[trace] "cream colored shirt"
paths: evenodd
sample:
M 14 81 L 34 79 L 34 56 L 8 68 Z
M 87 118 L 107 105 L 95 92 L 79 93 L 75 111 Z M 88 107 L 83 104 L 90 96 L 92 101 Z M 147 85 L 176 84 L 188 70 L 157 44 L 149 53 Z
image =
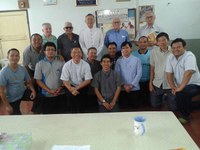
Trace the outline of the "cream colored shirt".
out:
M 154 66 L 154 74 L 153 85 L 157 87 L 160 87 L 162 84 L 162 88 L 165 89 L 170 89 L 170 87 L 168 83 L 165 71 L 166 66 L 167 58 L 171 53 L 171 51 L 172 51 L 170 46 L 168 46 L 168 50 L 165 52 L 164 52 L 157 46 L 155 46 L 152 50 L 151 52 L 150 61 L 151 66 Z

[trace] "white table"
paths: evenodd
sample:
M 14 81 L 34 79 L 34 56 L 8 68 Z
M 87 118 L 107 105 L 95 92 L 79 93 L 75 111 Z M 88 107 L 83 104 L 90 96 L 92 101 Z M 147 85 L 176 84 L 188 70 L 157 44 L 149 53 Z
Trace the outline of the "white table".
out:
M 168 150 L 183 147 L 189 150 L 199 150 L 198 146 L 197 146 L 183 127 L 179 122 L 172 112 L 165 112 L 136 112 L 114 113 L 106 113 L 84 114 L 73 114 L 51 115 L 34 115 L 12 116 L 0 116 L 0 132 L 15 133 L 32 133 L 32 150 L 50 150 L 54 144 L 61 145 L 91 145 L 91 150 Z M 146 127 L 147 125 L 147 133 L 142 136 L 134 136 L 132 128 L 133 124 L 133 118 L 138 115 L 141 115 L 147 117 Z

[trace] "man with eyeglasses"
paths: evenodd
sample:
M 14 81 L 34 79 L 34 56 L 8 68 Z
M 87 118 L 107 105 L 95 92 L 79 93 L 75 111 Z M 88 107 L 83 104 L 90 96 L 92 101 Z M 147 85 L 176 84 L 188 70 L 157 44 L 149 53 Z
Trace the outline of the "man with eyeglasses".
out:
M 79 35 L 80 39 L 79 40 L 84 56 L 83 54 L 83 57 L 86 61 L 87 57 L 88 49 L 91 47 L 95 47 L 97 50 L 97 60 L 101 60 L 100 59 L 102 55 L 102 52 L 104 44 L 103 34 L 101 30 L 100 29 L 95 27 L 94 25 L 95 21 L 95 18 L 93 14 L 87 14 L 85 17 L 85 22 L 87 26 L 81 30 L 80 34 Z
M 121 44 L 126 41 L 128 42 L 130 41 L 129 39 L 128 32 L 125 30 L 120 28 L 121 22 L 119 18 L 114 18 L 112 24 L 113 22 L 113 29 L 112 29 L 108 31 L 107 32 L 105 37 L 104 42 L 107 48 L 108 46 L 108 44 L 112 42 L 115 42 L 117 45 L 117 51 L 116 55 L 119 56 L 121 56 Z
M 150 11 L 147 11 L 145 14 L 146 25 L 142 26 L 139 30 L 135 39 L 137 45 L 137 42 L 141 36 L 146 36 L 148 37 L 149 45 L 149 49 L 153 49 L 152 48 L 156 43 L 156 37 L 161 31 L 162 33 L 162 29 L 154 23 L 155 21 L 156 16 L 155 16 L 154 12 Z
M 58 53 L 61 54 L 65 61 L 66 62 L 71 59 L 71 57 L 70 53 L 72 48 L 75 47 L 80 47 L 79 42 L 79 35 L 73 33 L 72 30 L 73 32 L 73 27 L 71 22 L 65 22 L 63 29 L 66 32 L 64 33 L 58 37 Z

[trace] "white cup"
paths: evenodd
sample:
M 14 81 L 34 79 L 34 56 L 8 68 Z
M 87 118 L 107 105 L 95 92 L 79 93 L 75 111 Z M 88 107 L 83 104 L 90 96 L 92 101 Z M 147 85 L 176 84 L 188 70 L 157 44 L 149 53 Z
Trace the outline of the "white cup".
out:
M 145 121 L 146 123 L 146 118 L 142 116 L 137 116 L 134 118 L 134 122 L 133 129 L 135 135 L 144 135 L 145 131 L 146 133 L 146 130 L 145 123 L 146 125 Z

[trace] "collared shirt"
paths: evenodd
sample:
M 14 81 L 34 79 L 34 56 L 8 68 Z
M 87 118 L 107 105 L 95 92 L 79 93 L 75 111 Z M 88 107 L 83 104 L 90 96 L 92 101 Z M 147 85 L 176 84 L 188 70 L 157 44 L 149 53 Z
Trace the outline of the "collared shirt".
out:
M 92 75 L 94 78 L 94 76 L 97 72 L 101 70 L 102 67 L 101 66 L 100 62 L 101 61 L 95 60 L 92 62 L 88 61 L 88 58 L 86 61 L 90 66 Z
M 137 51 L 133 51 L 132 54 L 133 55 L 138 58 L 139 58 L 142 64 L 142 76 L 140 80 L 140 82 L 144 82 L 149 81 L 150 77 L 150 57 L 151 51 L 147 50 L 145 54 L 141 54 L 138 49 Z
M 80 61 L 79 64 L 75 64 L 72 59 L 70 60 L 64 64 L 62 71 L 61 77 L 61 81 L 62 80 L 70 82 L 71 85 L 76 86 L 83 82 L 83 81 L 87 80 L 91 80 L 92 78 L 91 70 L 89 64 L 83 60 Z
M 167 58 L 171 53 L 171 48 L 172 47 L 168 46 L 168 50 L 165 52 L 162 51 L 159 47 L 155 46 L 151 52 L 150 59 L 150 63 L 153 67 L 154 65 L 154 76 L 153 83 L 156 87 L 160 87 L 162 84 L 162 88 L 165 89 L 170 89 L 170 87 L 168 83 L 165 71 L 166 66 Z
M 72 40 L 70 40 L 66 34 L 67 33 L 64 33 L 58 37 L 58 48 L 60 51 L 62 56 L 64 57 L 65 61 L 66 62 L 71 59 L 71 49 L 74 47 L 80 47 L 79 40 L 79 35 L 72 33 Z
M 134 56 L 130 55 L 128 58 L 124 57 L 124 56 L 118 59 L 115 66 L 115 69 L 117 72 L 122 78 L 124 82 L 124 84 L 129 84 L 133 86 L 132 92 L 133 91 L 141 90 L 140 89 L 139 82 L 142 75 L 142 67 L 140 59 Z
M 12 69 L 8 66 L 5 66 L 0 72 L 0 86 L 4 86 L 6 89 L 6 96 L 9 102 L 14 102 L 21 99 L 23 96 L 24 92 L 26 88 L 24 84 L 24 81 L 30 80 L 28 73 L 25 68 L 19 65 L 16 71 L 10 70 Z
M 34 79 L 42 80 L 42 81 L 49 89 L 54 90 L 58 88 L 62 85 L 62 81 L 60 79 L 62 68 L 64 64 L 65 63 L 60 61 L 56 59 L 55 59 L 51 62 L 48 61 L 45 56 L 45 58 L 44 58 L 36 64 L 35 72 L 34 75 Z M 43 89 L 41 90 L 41 94 L 45 96 L 46 97 L 52 97 L 54 96 L 48 93 L 48 92 Z M 60 92 L 63 94 L 64 92 L 65 91 Z
M 115 42 L 117 45 L 117 50 L 118 52 L 121 51 L 121 44 L 126 41 L 130 42 L 128 41 L 130 41 L 129 39 L 128 32 L 126 30 L 122 29 L 120 29 L 117 31 L 113 29 L 112 29 L 110 30 L 106 33 L 106 35 L 104 41 L 104 42 L 106 46 L 107 47 L 110 42 Z
M 31 69 L 30 70 L 34 71 L 35 69 L 36 63 L 44 57 L 44 53 L 41 48 L 40 53 L 37 53 L 36 49 L 35 51 L 34 49 L 30 44 L 28 47 L 27 46 L 23 52 L 23 66 L 27 66 Z
M 121 86 L 123 83 L 123 82 L 118 74 L 113 70 L 107 71 L 109 72 L 105 72 L 103 70 L 99 71 L 99 72 L 95 74 L 94 78 L 91 84 L 91 86 L 96 88 L 100 91 L 102 96 L 103 96 L 103 98 L 109 102 L 111 102 L 114 96 L 117 89 L 117 87 Z
M 178 85 L 180 85 L 183 79 L 183 78 L 185 71 L 190 70 L 194 71 L 188 83 L 188 85 L 191 84 L 200 85 L 200 74 L 198 69 L 195 55 L 191 52 L 189 51 L 185 51 L 185 53 L 177 59 L 176 58 L 172 53 L 168 58 L 165 72 L 173 73 L 174 75 L 175 83 Z
M 151 27 L 148 27 L 148 25 L 145 25 L 140 28 L 135 39 L 135 41 L 138 41 L 141 36 L 146 36 L 150 33 L 155 32 L 156 36 L 157 35 L 161 32 L 163 31 L 160 27 L 155 24 Z
M 87 57 L 88 49 L 91 47 L 95 47 L 97 50 L 97 60 L 100 60 L 102 54 L 101 53 L 103 49 L 104 43 L 103 35 L 102 31 L 98 28 L 95 27 L 91 28 L 90 28 L 87 27 L 82 30 L 81 31 L 79 35 L 79 41 L 84 54 L 85 60 Z
M 49 42 L 53 42 L 55 45 L 57 50 L 58 47 L 57 46 L 57 38 L 53 35 L 52 34 L 50 39 L 46 38 L 46 36 L 44 35 L 42 35 L 43 45 L 44 47 L 45 43 Z

